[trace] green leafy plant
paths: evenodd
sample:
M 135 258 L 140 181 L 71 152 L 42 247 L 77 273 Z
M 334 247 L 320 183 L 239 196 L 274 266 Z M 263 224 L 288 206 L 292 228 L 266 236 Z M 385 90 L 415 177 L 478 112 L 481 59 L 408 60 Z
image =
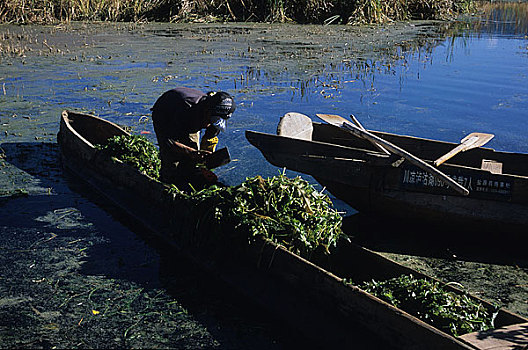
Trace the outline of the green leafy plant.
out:
M 342 233 L 341 228 L 341 215 L 334 209 L 328 196 L 318 191 L 306 181 L 299 177 L 292 179 L 282 175 L 266 179 L 259 176 L 248 179 L 237 188 L 232 214 L 239 219 L 240 225 L 248 226 L 251 236 L 263 235 L 285 246 L 291 251 L 302 256 L 308 256 L 313 252 L 321 248 L 327 254 L 331 247 L 335 247 Z
M 103 145 L 95 145 L 96 148 L 109 156 L 119 160 L 136 168 L 141 172 L 155 179 L 159 179 L 159 172 L 161 164 L 158 150 L 152 142 L 140 135 L 119 135 L 108 139 L 107 143 Z
M 304 257 L 309 258 L 314 252 L 329 253 L 331 248 L 335 247 L 340 239 L 346 239 L 346 235 L 341 230 L 342 217 L 338 211 L 334 209 L 330 200 L 326 194 L 318 191 L 306 181 L 299 177 L 291 179 L 283 175 L 279 175 L 271 178 L 265 179 L 260 176 L 249 178 L 240 185 L 233 187 L 224 187 L 214 186 L 189 194 L 173 189 L 183 196 L 197 208 L 195 212 L 200 216 L 200 222 L 229 223 L 229 226 L 247 234 L 247 240 L 251 241 L 254 237 L 262 236 L 284 246 L 289 250 Z
M 480 331 L 494 328 L 493 323 L 497 310 L 489 310 L 482 304 L 465 293 L 457 293 L 447 289 L 440 283 L 431 279 L 417 278 L 411 275 L 401 275 L 401 276 L 383 281 L 372 281 L 361 284 L 359 287 L 369 293 L 409 313 L 439 329 L 454 336 L 457 336 L 476 331 Z
M 305 180 L 299 177 L 291 179 L 282 174 L 271 178 L 265 179 L 260 176 L 249 178 L 238 186 L 223 186 L 215 185 L 190 193 L 183 192 L 173 185 L 167 190 L 180 200 L 186 201 L 191 208 L 198 226 L 218 227 L 225 224 L 224 237 L 217 234 L 218 229 L 200 229 L 193 231 L 193 237 L 187 237 L 197 245 L 202 245 L 220 240 L 231 241 L 240 239 L 240 232 L 247 236 L 242 238 L 251 242 L 254 237 L 262 236 L 284 246 L 289 250 L 308 259 L 315 252 L 329 254 L 331 249 L 336 246 L 339 240 L 346 237 L 341 229 L 342 218 L 339 212 L 333 208 L 332 203 L 327 195 L 317 190 Z M 159 177 L 160 162 L 158 149 L 146 137 L 135 135 L 123 135 L 110 138 L 105 145 L 97 145 L 96 148 L 108 155 L 134 167 L 143 173 L 155 179 Z M 235 233 L 237 236 L 226 237 Z

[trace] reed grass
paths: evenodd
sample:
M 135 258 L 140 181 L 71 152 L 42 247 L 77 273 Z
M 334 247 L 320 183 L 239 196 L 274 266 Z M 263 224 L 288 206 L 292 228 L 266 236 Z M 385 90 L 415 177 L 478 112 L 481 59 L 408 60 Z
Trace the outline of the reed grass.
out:
M 134 0 L 27 0 L 3 0 L 0 4 L 0 22 L 5 23 L 18 23 L 22 24 L 33 23 L 51 23 L 73 21 L 141 21 L 153 9 L 157 8 L 162 1 Z
M 172 22 L 195 21 L 207 22 L 222 21 L 294 22 L 303 23 L 345 23 L 349 24 L 382 23 L 393 21 L 412 19 L 443 19 L 470 10 L 472 0 L 149 0 L 14 0 L 2 0 L 0 4 L 0 23 L 51 23 L 73 21 L 157 21 Z

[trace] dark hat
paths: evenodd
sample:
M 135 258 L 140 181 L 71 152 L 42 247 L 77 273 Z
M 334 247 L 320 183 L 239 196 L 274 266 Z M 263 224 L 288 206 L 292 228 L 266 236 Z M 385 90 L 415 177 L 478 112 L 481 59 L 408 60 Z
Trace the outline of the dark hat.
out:
M 221 91 L 219 92 L 209 92 L 207 95 L 209 96 L 210 102 L 211 115 L 220 117 L 223 119 L 229 119 L 236 108 L 236 105 L 233 98 L 230 94 Z

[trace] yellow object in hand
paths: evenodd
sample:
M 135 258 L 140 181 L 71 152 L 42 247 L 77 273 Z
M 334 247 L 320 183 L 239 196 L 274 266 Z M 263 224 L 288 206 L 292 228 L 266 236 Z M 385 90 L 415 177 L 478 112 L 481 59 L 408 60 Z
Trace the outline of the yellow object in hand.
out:
M 216 137 L 205 139 L 204 137 L 202 140 L 200 144 L 200 150 L 204 150 L 212 152 L 214 152 L 219 141 L 218 137 L 214 136 Z

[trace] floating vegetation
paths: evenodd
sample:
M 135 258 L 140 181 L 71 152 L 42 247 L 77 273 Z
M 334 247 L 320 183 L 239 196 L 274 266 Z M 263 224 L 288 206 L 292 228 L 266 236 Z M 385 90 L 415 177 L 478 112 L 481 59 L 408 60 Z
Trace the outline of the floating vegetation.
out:
M 457 336 L 476 331 L 481 331 L 494 328 L 493 323 L 497 310 L 487 310 L 486 307 L 466 294 L 449 291 L 438 282 L 430 279 L 416 278 L 411 275 L 403 275 L 384 281 L 371 281 L 358 286 L 363 290 L 405 311 L 447 333 Z
M 27 189 L 21 188 L 17 188 L 13 190 L 9 190 L 1 189 L 0 192 L 0 197 L 8 197 L 12 198 L 25 197 L 29 196 L 29 193 Z
M 152 142 L 140 135 L 122 135 L 111 137 L 105 145 L 95 145 L 96 148 L 109 156 L 117 159 L 136 168 L 141 172 L 155 179 L 159 179 L 159 174 L 161 163 L 158 150 Z

